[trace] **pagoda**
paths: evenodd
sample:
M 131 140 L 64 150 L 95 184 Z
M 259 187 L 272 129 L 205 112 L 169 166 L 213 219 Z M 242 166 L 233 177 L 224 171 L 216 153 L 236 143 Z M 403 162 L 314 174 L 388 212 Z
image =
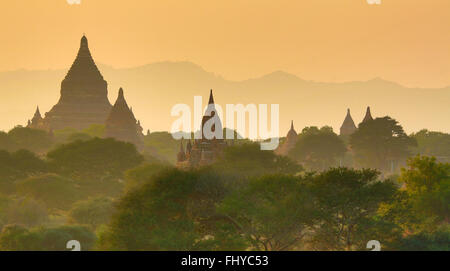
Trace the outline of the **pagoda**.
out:
M 194 139 L 192 145 L 189 139 L 185 150 L 183 146 L 183 142 L 180 143 L 180 150 L 177 156 L 177 166 L 180 168 L 193 168 L 208 165 L 214 163 L 219 158 L 227 144 L 223 138 L 217 138 L 214 133 L 216 130 L 223 132 L 221 120 L 218 118 L 211 127 L 210 131 L 214 134 L 208 137 L 205 133 L 205 126 L 209 120 L 215 117 L 217 113 L 215 106 L 213 94 L 211 89 L 207 109 L 202 119 L 201 126 L 201 139 Z
M 107 84 L 95 63 L 90 52 L 86 36 L 82 36 L 80 47 L 76 58 L 66 76 L 61 84 L 60 98 L 58 102 L 45 116 L 45 122 L 49 129 L 55 130 L 65 128 L 83 129 L 88 127 L 93 124 L 104 124 L 108 116 L 111 109 L 111 105 L 107 97 L 108 92 L 107 88 Z
M 118 97 L 107 118 L 105 124 L 105 137 L 107 138 L 111 137 L 121 141 L 129 142 L 135 144 L 139 150 L 143 148 L 143 142 L 142 140 L 143 136 L 142 132 L 142 128 L 139 121 L 137 121 L 134 115 L 131 110 L 128 106 L 124 96 L 124 91 L 120 87 Z
M 354 133 L 357 129 L 357 128 L 352 118 L 350 113 L 350 109 L 348 109 L 347 112 L 347 114 L 343 123 L 341 127 L 340 128 L 340 135 L 343 136 L 348 136 Z
M 46 130 L 47 128 L 44 120 L 42 117 L 38 106 L 32 119 L 30 120 L 28 120 L 28 124 L 27 127 L 29 128 Z
M 370 121 L 374 120 L 373 119 L 372 115 L 371 114 L 370 106 L 368 106 L 366 112 L 366 114 L 362 122 L 363 123 Z
M 278 156 L 279 155 L 287 156 L 291 149 L 292 150 L 295 146 L 297 142 L 298 136 L 298 135 L 294 128 L 293 121 L 291 121 L 291 127 L 287 134 L 285 142 L 276 149 L 275 152 Z

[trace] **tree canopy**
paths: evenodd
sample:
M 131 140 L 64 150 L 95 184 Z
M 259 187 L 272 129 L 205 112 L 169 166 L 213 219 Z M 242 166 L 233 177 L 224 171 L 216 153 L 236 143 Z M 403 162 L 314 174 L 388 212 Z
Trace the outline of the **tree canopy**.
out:
M 55 170 L 65 175 L 78 179 L 86 179 L 91 180 L 95 179 L 100 180 L 106 178 L 118 178 L 122 177 L 122 173 L 126 170 L 136 166 L 143 161 L 143 157 L 137 151 L 134 145 L 130 143 L 121 142 L 110 138 L 106 139 L 95 138 L 87 141 L 77 141 L 62 145 L 48 153 L 47 157 L 50 163 Z
M 298 135 L 298 140 L 294 148 L 289 152 L 289 156 L 295 159 L 301 163 L 307 168 L 313 170 L 321 171 L 332 166 L 336 166 L 339 158 L 342 158 L 346 151 L 346 147 L 343 141 L 333 131 L 330 127 L 325 126 L 320 129 L 316 127 L 307 127 L 303 129 L 302 133 Z
M 405 160 L 410 154 L 410 147 L 415 146 L 417 142 L 412 138 L 407 136 L 402 127 L 396 120 L 386 116 L 382 118 L 378 118 L 360 124 L 357 131 L 350 136 L 350 145 L 355 155 L 355 159 L 359 166 L 367 168 L 373 168 L 381 170 L 389 170 L 389 161 L 394 161 Z
M 212 166 L 217 170 L 225 173 L 236 174 L 240 176 L 258 176 L 266 174 L 274 174 L 278 173 L 293 174 L 301 172 L 303 168 L 297 163 L 288 157 L 278 156 L 272 151 L 261 150 L 259 143 L 244 143 L 237 145 L 229 146 L 225 148 L 222 157 Z

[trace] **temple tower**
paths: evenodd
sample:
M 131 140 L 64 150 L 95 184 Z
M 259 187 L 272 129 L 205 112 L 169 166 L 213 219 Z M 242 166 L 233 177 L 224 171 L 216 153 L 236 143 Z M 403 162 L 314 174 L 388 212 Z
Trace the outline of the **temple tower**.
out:
M 66 76 L 61 84 L 60 98 L 58 102 L 45 116 L 45 121 L 49 127 L 54 130 L 65 128 L 83 129 L 88 127 L 93 124 L 104 124 L 105 121 L 111 109 L 111 105 L 107 97 L 107 84 L 97 67 L 92 57 L 88 45 L 88 40 L 84 35 L 81 40 L 80 47 L 76 58 Z
M 184 149 L 180 150 L 177 161 L 177 166 L 183 168 L 195 167 L 207 165 L 215 162 L 222 152 L 224 147 L 228 145 L 223 138 L 216 138 L 215 135 L 209 138 L 205 135 L 205 124 L 211 119 L 216 116 L 217 112 L 215 107 L 213 93 L 211 90 L 207 109 L 202 119 L 201 125 L 200 129 L 201 129 L 202 139 L 195 139 L 191 145 L 190 139 L 187 144 L 186 151 Z M 211 130 L 212 132 L 217 131 L 223 132 L 221 120 L 220 119 L 212 125 Z M 184 160 L 182 159 L 181 153 L 184 153 Z
M 368 106 L 366 112 L 366 114 L 362 122 L 363 123 L 373 120 L 373 118 L 371 114 L 370 107 L 371 106 Z
M 28 123 L 27 127 L 30 128 L 37 129 L 41 129 L 45 130 L 46 129 L 45 125 L 44 120 L 42 117 L 38 105 L 32 119 L 28 121 Z
M 124 92 L 122 88 L 120 88 L 117 100 L 111 110 L 105 124 L 105 137 L 111 137 L 121 141 L 129 142 L 135 144 L 138 149 L 142 149 L 143 145 L 142 138 L 142 128 L 136 120 L 134 115 L 128 106 L 124 96 Z
M 291 127 L 286 136 L 286 139 L 284 143 L 278 147 L 275 151 L 276 154 L 280 155 L 284 155 L 284 156 L 288 155 L 289 151 L 292 150 L 297 142 L 298 135 L 294 128 L 293 121 L 291 121 Z
M 357 128 L 352 118 L 350 112 L 350 108 L 349 110 L 348 108 L 346 117 L 341 127 L 340 128 L 340 135 L 343 136 L 348 136 L 354 133 L 357 129 Z

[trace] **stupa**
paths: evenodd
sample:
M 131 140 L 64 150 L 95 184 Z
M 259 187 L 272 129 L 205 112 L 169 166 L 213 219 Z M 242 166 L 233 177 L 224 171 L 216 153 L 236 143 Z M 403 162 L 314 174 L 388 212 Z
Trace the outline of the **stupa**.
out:
M 357 129 L 357 128 L 350 113 L 350 109 L 348 109 L 347 112 L 347 114 L 341 127 L 340 128 L 340 135 L 343 136 L 348 136 L 354 133 Z

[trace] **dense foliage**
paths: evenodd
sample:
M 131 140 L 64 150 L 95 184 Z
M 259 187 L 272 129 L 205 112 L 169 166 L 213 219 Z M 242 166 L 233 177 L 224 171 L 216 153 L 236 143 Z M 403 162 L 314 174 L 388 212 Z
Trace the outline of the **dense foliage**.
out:
M 385 117 L 361 124 L 357 132 L 350 137 L 348 144 L 335 134 L 330 127 L 307 127 L 299 134 L 297 143 L 288 156 L 279 156 L 271 151 L 262 151 L 259 144 L 246 140 L 228 141 L 228 146 L 214 164 L 202 168 L 181 170 L 174 167 L 174 160 L 180 144 L 167 133 L 150 133 L 145 137 L 146 147 L 140 154 L 133 144 L 102 138 L 104 126 L 92 126 L 84 130 L 65 129 L 49 133 L 27 128 L 17 127 L 8 133 L 0 133 L 0 250 L 67 250 L 66 243 L 70 240 L 80 240 L 83 250 L 295 250 L 366 250 L 367 240 L 380 240 L 383 250 L 449 250 L 450 165 L 445 162 L 448 156 L 447 134 L 423 130 L 408 137 L 396 120 Z M 390 173 L 389 163 L 394 160 L 403 165 L 403 169 Z M 410 153 L 428 155 L 411 157 Z M 349 167 L 337 167 L 343 163 Z

